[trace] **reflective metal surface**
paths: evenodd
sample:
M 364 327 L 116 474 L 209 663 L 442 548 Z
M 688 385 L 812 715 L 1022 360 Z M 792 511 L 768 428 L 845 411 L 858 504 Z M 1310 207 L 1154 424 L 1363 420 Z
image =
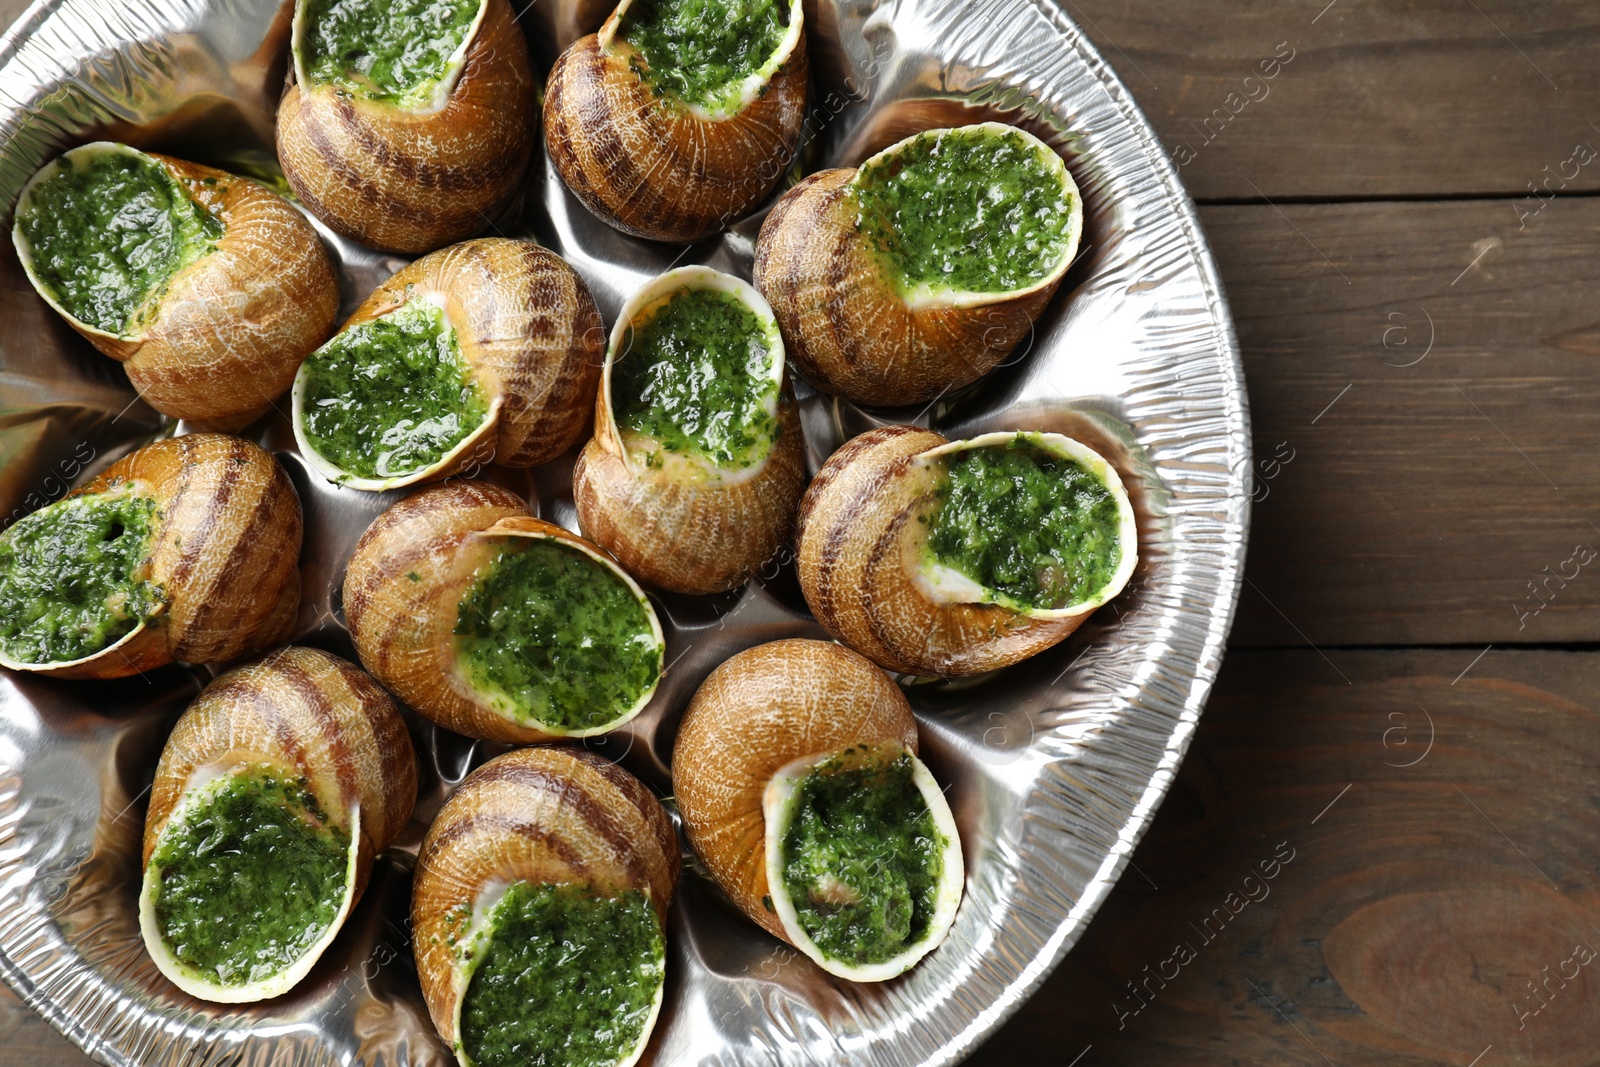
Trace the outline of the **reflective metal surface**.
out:
M 853 163 L 913 130 L 997 118 L 1031 129 L 1065 155 L 1086 200 L 1085 251 L 1032 338 L 978 388 L 918 411 L 865 411 L 800 388 L 813 470 L 844 439 L 874 425 L 917 420 L 955 437 L 1013 427 L 1062 431 L 1091 443 L 1118 463 L 1141 515 L 1141 565 L 1130 588 L 1063 646 L 996 675 L 953 683 L 908 683 L 931 768 L 948 786 L 968 857 L 967 894 L 950 941 L 904 978 L 873 987 L 841 984 L 744 920 L 691 866 L 672 916 L 667 1003 L 647 1058 L 655 1064 L 944 1064 L 958 1059 L 997 1026 L 1073 944 L 1115 880 L 1175 772 L 1215 675 L 1239 586 L 1248 512 L 1249 440 L 1240 365 L 1225 302 L 1187 195 L 1124 87 L 1050 0 L 819 0 L 809 8 L 814 74 L 803 169 Z M 174 666 L 145 677 L 110 683 L 58 682 L 0 674 L 0 971 L 22 998 L 101 1062 L 120 1063 L 448 1063 L 420 1002 L 405 928 L 412 852 L 445 794 L 494 750 L 412 719 L 424 766 L 424 793 L 402 847 L 390 851 L 337 944 L 296 992 L 265 1005 L 223 1008 L 186 998 L 162 979 L 143 953 L 134 917 L 143 801 L 165 733 L 208 674 Z M 62 148 L 110 137 L 253 174 L 270 173 L 272 114 L 284 71 L 288 17 L 274 0 L 40 0 L 0 43 L 0 199 L 6 218 L 25 179 Z M 6 241 L 0 269 L 0 519 L 37 507 L 166 427 L 131 394 L 117 366 L 85 345 L 31 292 Z M 785 558 L 744 589 L 720 598 L 659 597 L 671 669 L 652 705 L 625 734 L 591 742 L 665 791 L 675 720 L 702 677 L 735 650 L 782 636 L 817 635 Z M 592 287 L 608 322 L 632 288 L 673 263 L 704 262 L 747 276 L 758 216 L 693 247 L 628 239 L 591 218 L 541 161 L 498 231 L 532 234 L 567 257 Z M 276 415 L 250 431 L 288 466 L 307 510 L 306 589 L 299 640 L 351 656 L 336 589 L 355 538 L 397 496 L 330 487 L 298 461 L 286 421 Z M 542 0 L 524 12 L 540 63 L 604 18 L 609 0 Z M 485 472 L 535 496 L 543 516 L 573 527 L 569 458 L 531 472 Z M 346 311 L 401 262 L 328 237 L 343 265 Z

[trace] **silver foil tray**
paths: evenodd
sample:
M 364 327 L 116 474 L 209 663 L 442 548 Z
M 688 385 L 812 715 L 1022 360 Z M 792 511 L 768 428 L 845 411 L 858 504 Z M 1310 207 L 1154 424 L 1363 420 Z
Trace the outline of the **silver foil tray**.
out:
M 845 438 L 877 424 L 916 421 L 957 437 L 1000 428 L 1059 430 L 1088 441 L 1120 466 L 1141 515 L 1141 565 L 1130 588 L 1064 645 L 992 677 L 907 686 L 922 725 L 926 759 L 948 788 L 968 856 L 966 897 L 949 941 L 905 977 L 876 986 L 840 983 L 743 919 L 691 865 L 672 915 L 667 1001 L 646 1060 L 658 1064 L 946 1064 L 991 1033 L 1072 946 L 1116 879 L 1174 775 L 1216 673 L 1237 596 L 1245 547 L 1250 459 L 1243 375 L 1226 304 L 1191 203 L 1146 121 L 1096 51 L 1049 0 L 818 0 L 808 7 L 814 78 L 804 168 L 851 164 L 913 130 L 997 118 L 1036 132 L 1066 157 L 1086 200 L 1084 253 L 1032 337 L 979 387 L 919 411 L 867 411 L 800 388 L 813 470 Z M 162 979 L 144 953 L 134 917 L 144 798 L 165 733 L 209 673 L 176 666 L 128 681 L 75 684 L 0 673 L 0 971 L 27 1004 L 106 1064 L 406 1064 L 450 1062 L 425 1013 L 413 969 L 406 920 L 414 847 L 442 799 L 469 769 L 498 751 L 412 720 L 423 763 L 423 797 L 402 846 L 388 852 L 339 941 L 296 991 L 266 1004 L 228 1008 L 191 1000 Z M 276 0 L 39 0 L 0 42 L 0 197 L 6 226 L 20 186 L 64 147 L 106 136 L 270 179 L 272 117 L 283 79 L 289 17 Z M 0 258 L 0 518 L 34 509 L 168 427 L 134 397 L 119 369 L 80 340 L 30 290 L 7 240 Z M 659 597 L 671 668 L 653 703 L 626 733 L 590 743 L 664 790 L 676 718 L 705 674 L 736 650 L 779 637 L 816 634 L 786 559 L 741 590 L 718 598 Z M 538 158 L 521 199 L 494 228 L 533 236 L 563 254 L 588 281 L 609 323 L 632 288 L 675 262 L 705 262 L 746 276 L 760 214 L 710 242 L 678 247 L 628 239 L 592 219 Z M 351 656 L 336 590 L 355 537 L 397 496 L 335 489 L 304 468 L 282 417 L 251 429 L 290 469 L 307 510 L 306 593 L 297 640 Z M 523 13 L 540 64 L 608 13 L 598 0 L 541 0 Z M 573 527 L 569 458 L 530 472 L 487 472 L 535 495 L 543 516 Z M 346 312 L 400 262 L 326 235 L 342 266 Z

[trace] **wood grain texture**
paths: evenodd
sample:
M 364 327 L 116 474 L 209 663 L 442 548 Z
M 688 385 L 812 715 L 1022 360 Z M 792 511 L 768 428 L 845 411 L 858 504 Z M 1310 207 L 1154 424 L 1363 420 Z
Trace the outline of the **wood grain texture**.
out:
M 1600 229 L 1600 200 L 1568 197 L 1554 202 L 1522 229 L 1506 201 L 1216 207 L 1201 210 L 1235 314 L 1251 401 L 1258 481 L 1244 594 L 1232 644 L 1252 645 L 1551 642 L 1600 640 L 1600 566 L 1581 562 L 1600 547 L 1600 472 L 1586 443 L 1600 439 L 1600 263 L 1593 251 Z
M 1529 194 L 1531 188 L 1572 191 L 1600 189 L 1600 161 L 1562 167 L 1580 142 L 1599 148 L 1600 97 L 1600 7 L 1586 0 L 1552 0 L 1528 5 L 1502 0 L 1275 0 L 1241 5 L 1227 0 L 1202 0 L 1173 4 L 1150 0 L 1062 0 L 1063 9 L 1086 31 L 1140 102 L 1196 198 L 1365 197 Z
M 1028 1005 L 971 1059 L 973 1067 L 1026 1063 L 1066 1064 L 1090 1045 L 1079 1067 L 1124 1064 L 1468 1065 L 1594 1064 L 1600 1036 L 1600 957 L 1581 964 L 1585 951 L 1600 951 L 1600 699 L 1600 654 L 1493 651 L 1452 685 L 1471 654 L 1449 651 L 1340 653 L 1346 684 L 1313 652 L 1235 652 L 1231 656 L 1178 779 L 1122 879 L 1078 946 Z

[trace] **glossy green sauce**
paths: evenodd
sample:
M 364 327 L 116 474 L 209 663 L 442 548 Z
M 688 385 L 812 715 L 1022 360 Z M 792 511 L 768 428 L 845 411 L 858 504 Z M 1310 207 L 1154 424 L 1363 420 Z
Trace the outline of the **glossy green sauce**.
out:
M 969 449 L 947 456 L 948 481 L 942 488 L 926 543 L 934 560 L 967 576 L 996 595 L 997 601 L 1020 610 L 1061 608 L 1084 601 L 1104 587 L 1122 562 L 1118 503 L 1104 483 L 1078 463 L 1043 450 L 1023 435 L 1004 446 Z
M 858 210 L 858 228 L 877 249 L 904 290 L 920 287 L 977 292 L 999 292 L 1022 288 L 1042 280 L 1056 268 L 1069 245 L 1072 197 L 1064 191 L 1058 171 L 1021 134 L 958 130 L 913 141 L 892 156 L 861 168 L 851 184 Z
M 779 431 L 774 405 L 780 388 L 771 375 L 770 335 L 761 319 L 733 294 L 702 288 L 679 289 L 643 322 L 629 330 L 612 370 L 611 392 L 614 415 L 620 430 L 649 438 L 655 444 L 625 442 L 648 466 L 659 463 L 656 449 L 704 457 L 720 467 L 743 468 L 763 459 Z
M 688 103 L 715 110 L 736 104 L 738 85 L 757 71 L 774 55 L 788 30 L 789 8 L 779 0 L 635 0 L 622 19 L 616 33 L 641 53 L 646 67 L 639 72 L 660 92 L 669 93 Z
M 387 315 L 343 330 L 310 356 L 304 365 L 307 379 L 302 402 L 303 430 L 316 451 L 340 469 L 367 479 L 408 475 L 436 463 L 482 424 L 488 408 L 460 353 L 456 334 L 437 305 L 414 299 Z
M 302 17 L 299 55 L 308 79 L 317 84 L 328 84 L 356 95 L 413 109 L 431 103 L 437 86 L 445 78 L 449 61 L 466 38 L 483 5 L 483 0 L 307 0 Z
M 35 276 L 69 314 L 87 325 L 114 335 L 132 335 L 153 316 L 154 305 L 178 271 L 211 251 L 223 233 L 223 224 L 197 204 L 161 164 L 141 156 L 108 153 L 58 158 L 33 190 L 28 206 L 18 215 L 17 226 L 30 249 Z
M 584 887 L 514 883 L 490 917 L 491 930 L 464 996 L 460 1019 L 461 1042 L 472 1063 L 486 1067 L 611 1067 L 639 1042 L 665 974 L 665 940 L 656 913 L 644 893 L 635 890 L 613 897 L 599 895 Z
M 152 858 L 159 880 L 154 899 L 156 924 L 175 957 L 223 985 L 242 985 L 275 975 L 303 956 L 333 922 L 346 890 L 350 834 L 341 827 L 325 825 L 325 816 L 303 782 L 285 782 L 271 767 L 253 766 L 227 776 L 168 825 Z
M 137 575 L 150 550 L 150 536 L 158 514 L 153 499 L 122 491 L 69 497 L 22 518 L 0 537 L 0 645 L 9 659 L 27 664 L 71 661 L 99 652 L 129 633 L 161 604 L 161 590 Z
M 781 841 L 784 883 L 802 927 L 826 957 L 853 965 L 875 964 L 893 958 L 926 935 L 934 915 L 946 841 L 913 778 L 912 758 L 904 754 L 895 759 L 844 760 L 837 756 L 816 766 L 796 787 Z
M 618 574 L 577 549 L 551 538 L 510 538 L 501 556 L 484 570 L 460 602 L 455 630 L 460 661 L 471 684 L 493 700 L 499 710 L 522 722 L 532 721 L 573 730 L 602 726 L 628 711 L 659 678 L 663 650 L 654 633 L 647 610 Z

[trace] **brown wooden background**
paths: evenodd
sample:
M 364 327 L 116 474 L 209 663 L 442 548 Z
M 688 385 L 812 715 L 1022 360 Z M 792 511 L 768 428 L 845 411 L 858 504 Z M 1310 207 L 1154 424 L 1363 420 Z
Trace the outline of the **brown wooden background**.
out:
M 1183 168 L 1226 282 L 1244 351 L 1261 483 L 1241 608 L 1221 680 L 1175 786 L 1125 876 L 1067 961 L 1020 1013 L 971 1059 L 974 1065 L 1229 1064 L 1600 1065 L 1600 511 L 1600 5 L 1587 0 L 1062 0 L 1122 76 Z M 0 991 L 0 1062 L 81 1066 L 85 1058 Z M 1272 57 L 1281 62 L 1271 81 L 1245 81 Z M 21 10 L 18 0 L 0 0 L 0 24 Z

